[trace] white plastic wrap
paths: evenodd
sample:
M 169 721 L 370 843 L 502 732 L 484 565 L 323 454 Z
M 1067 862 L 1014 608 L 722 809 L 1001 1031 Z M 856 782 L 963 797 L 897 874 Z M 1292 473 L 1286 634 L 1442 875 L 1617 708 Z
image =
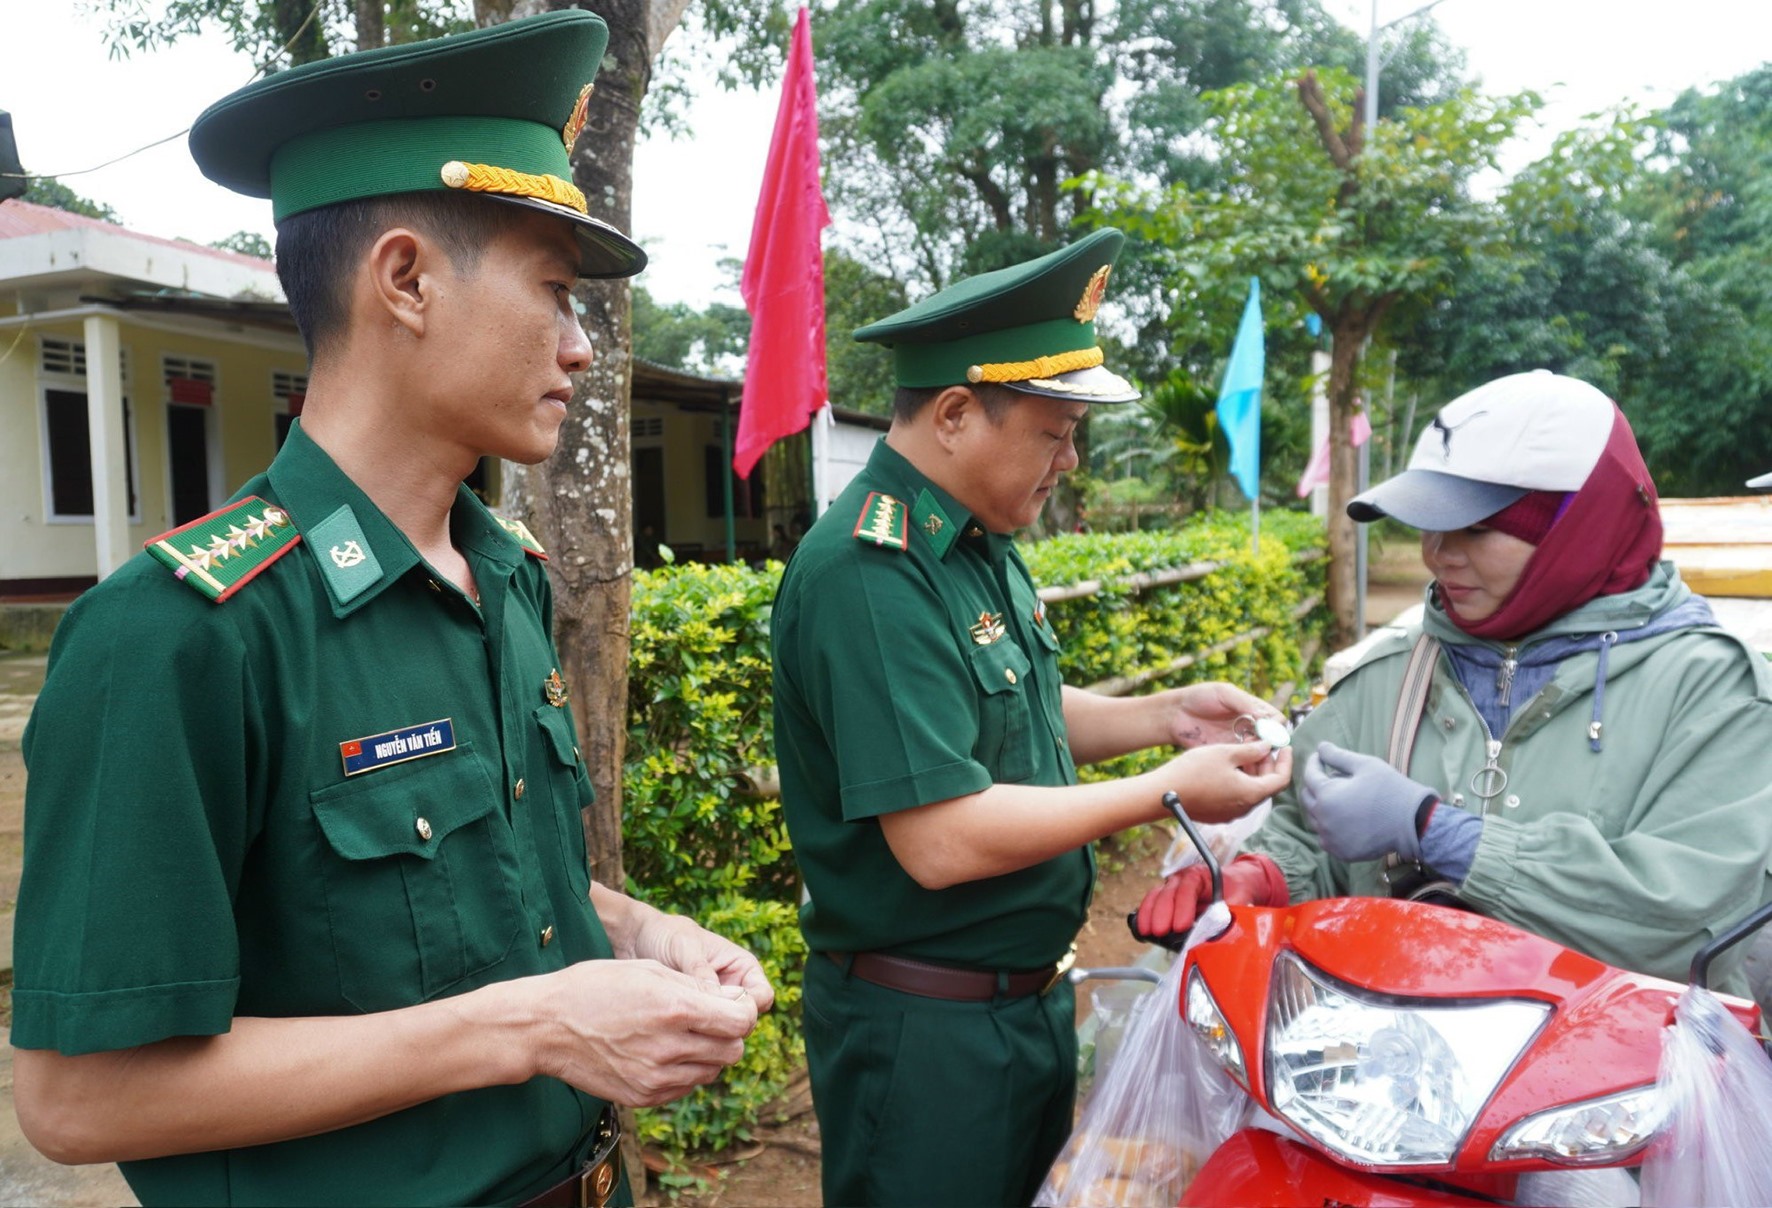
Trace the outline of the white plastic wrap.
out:
M 1228 866 L 1241 849 L 1245 841 L 1258 830 L 1271 812 L 1271 800 L 1264 800 L 1240 817 L 1223 823 L 1195 823 L 1196 827 L 1221 867 Z M 1159 875 L 1165 877 L 1200 860 L 1199 852 L 1185 834 L 1177 827 L 1162 861 Z
M 1153 991 L 1136 1002 L 1116 1059 L 1097 1079 L 1075 1129 L 1035 1197 L 1035 1204 L 1051 1208 L 1139 1208 L 1174 1205 L 1206 1159 L 1239 1127 L 1248 1114 L 1250 1099 L 1216 1062 L 1180 1013 L 1185 952 Z M 1220 902 L 1206 910 L 1187 945 L 1222 931 L 1229 922 L 1229 908 Z
M 1659 1082 L 1665 1115 L 1641 1169 L 1642 1205 L 1696 1208 L 1772 1205 L 1772 1060 L 1754 1037 L 1709 991 L 1690 986 L 1675 1004 L 1675 1023 L 1665 1031 Z

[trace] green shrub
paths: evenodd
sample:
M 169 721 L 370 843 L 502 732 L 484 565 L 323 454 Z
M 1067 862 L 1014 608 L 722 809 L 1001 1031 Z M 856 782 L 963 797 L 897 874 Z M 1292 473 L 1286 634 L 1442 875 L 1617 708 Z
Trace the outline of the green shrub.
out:
M 630 893 L 662 908 L 686 914 L 757 953 L 777 993 L 777 1004 L 748 1040 L 745 1058 L 715 1082 L 678 1103 L 637 1113 L 641 1138 L 671 1149 L 721 1150 L 749 1137 L 748 1129 L 804 1061 L 799 1018 L 799 980 L 806 950 L 797 925 L 798 880 L 778 799 L 757 795 L 746 771 L 773 766 L 768 617 L 780 567 L 758 572 L 741 565 L 685 564 L 635 575 L 631 620 L 628 751 L 624 775 L 624 860 Z
M 760 1022 L 742 1061 L 714 1084 L 675 1104 L 638 1113 L 641 1137 L 670 1150 L 722 1150 L 742 1140 L 804 1061 L 798 1001 L 805 948 L 797 926 L 799 882 L 778 800 L 758 795 L 750 773 L 773 767 L 768 615 L 781 570 L 772 563 L 762 572 L 735 565 L 680 564 L 636 575 L 632 604 L 628 758 L 624 771 L 624 861 L 634 896 L 692 917 L 756 952 L 778 993 L 776 1010 Z M 1326 609 L 1294 621 L 1291 613 L 1303 598 L 1323 591 L 1324 562 L 1297 562 L 1294 552 L 1322 545 L 1321 523 L 1293 512 L 1264 515 L 1260 557 L 1251 554 L 1247 516 L 1216 513 L 1172 531 L 1063 536 L 1022 547 L 1036 582 L 1044 586 L 1103 580 L 1209 560 L 1226 565 L 1206 578 L 1137 593 L 1112 585 L 1094 597 L 1054 603 L 1048 609 L 1063 643 L 1059 661 L 1067 683 L 1083 685 L 1166 665 L 1176 657 L 1265 625 L 1270 634 L 1197 663 L 1166 683 L 1225 678 L 1265 694 L 1284 681 L 1305 682 L 1302 646 L 1325 623 Z M 1155 751 L 1084 770 L 1091 780 L 1136 770 L 1166 755 Z

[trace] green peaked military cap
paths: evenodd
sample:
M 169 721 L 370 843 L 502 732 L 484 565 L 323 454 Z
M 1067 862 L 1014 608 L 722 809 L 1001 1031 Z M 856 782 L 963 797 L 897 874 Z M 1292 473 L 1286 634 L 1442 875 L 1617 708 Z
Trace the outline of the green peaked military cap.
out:
M 999 383 L 1023 392 L 1090 402 L 1130 402 L 1141 396 L 1125 379 L 1103 367 L 1094 321 L 1125 236 L 1118 230 L 1105 227 L 1066 247 L 1025 263 L 967 278 L 898 313 L 856 330 L 852 338 L 893 348 L 897 386 L 932 388 L 962 384 Z
M 572 184 L 569 153 L 583 125 L 592 81 L 608 43 L 608 30 L 600 16 L 580 10 L 565 10 L 422 42 L 385 47 L 301 65 L 250 84 L 210 106 L 194 123 L 189 139 L 192 156 L 207 177 L 236 192 L 271 199 L 276 221 L 323 206 L 384 195 L 425 191 L 467 192 L 569 219 L 581 244 L 581 276 L 628 277 L 645 267 L 645 252 L 614 227 L 589 215 L 584 194 Z

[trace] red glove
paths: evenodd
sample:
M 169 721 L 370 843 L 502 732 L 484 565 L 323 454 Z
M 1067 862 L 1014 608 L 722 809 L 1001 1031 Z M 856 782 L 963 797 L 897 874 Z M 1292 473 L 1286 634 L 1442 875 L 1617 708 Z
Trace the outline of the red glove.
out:
M 1204 864 L 1195 863 L 1171 875 L 1148 893 L 1135 913 L 1128 916 L 1128 926 L 1137 939 L 1180 950 L 1200 911 L 1211 902 L 1211 876 Z M 1231 905 L 1284 906 L 1289 900 L 1288 887 L 1277 865 L 1266 855 L 1243 854 L 1222 870 L 1224 898 Z

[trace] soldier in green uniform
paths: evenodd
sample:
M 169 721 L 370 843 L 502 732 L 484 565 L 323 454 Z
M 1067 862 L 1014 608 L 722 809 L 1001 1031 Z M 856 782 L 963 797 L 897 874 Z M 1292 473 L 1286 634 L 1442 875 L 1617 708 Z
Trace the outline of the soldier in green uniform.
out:
M 1234 817 L 1288 783 L 1289 754 L 1232 740 L 1237 715 L 1277 716 L 1274 708 L 1227 684 L 1206 684 L 1118 701 L 1062 685 L 1056 661 L 1057 639 L 1010 534 L 1034 521 L 1059 477 L 1078 463 L 1071 435 L 1090 405 L 1136 399 L 1126 381 L 1102 367 L 1093 321 L 1123 236 L 1108 229 L 1022 266 L 970 278 L 855 334 L 893 347 L 898 391 L 892 425 L 861 473 L 810 531 L 786 569 L 774 612 L 775 735 L 787 821 L 809 895 L 801 920 L 811 951 L 803 991 L 808 1055 L 822 1137 L 824 1194 L 828 1204 L 1027 1204 L 1070 1129 L 1075 1085 L 1074 1000 L 1060 965 L 1084 919 L 1094 881 L 1089 841 L 1162 816 L 1161 795 L 1173 789 L 1201 820 Z M 1190 748 L 1152 773 L 1078 786 L 1075 766 L 1166 743 Z
M 587 215 L 567 162 L 608 32 L 599 17 L 575 11 L 291 69 L 223 99 L 195 123 L 192 152 L 211 178 L 276 204 L 279 270 L 312 359 L 305 411 L 273 464 L 220 512 L 167 534 L 79 600 L 62 621 L 25 742 L 29 781 L 12 1021 L 16 1108 L 27 1138 L 60 1162 L 117 1161 L 144 1204 L 584 1204 L 624 1198 L 609 1104 L 660 1104 L 710 1080 L 734 1060 L 772 992 L 755 958 L 732 943 L 589 880 L 579 816 L 591 793 L 551 635 L 552 605 L 543 552 L 522 526 L 496 519 L 460 483 L 483 454 L 534 464 L 548 455 L 591 350 L 571 305 L 575 278 L 630 276 L 645 258 L 622 234 Z

